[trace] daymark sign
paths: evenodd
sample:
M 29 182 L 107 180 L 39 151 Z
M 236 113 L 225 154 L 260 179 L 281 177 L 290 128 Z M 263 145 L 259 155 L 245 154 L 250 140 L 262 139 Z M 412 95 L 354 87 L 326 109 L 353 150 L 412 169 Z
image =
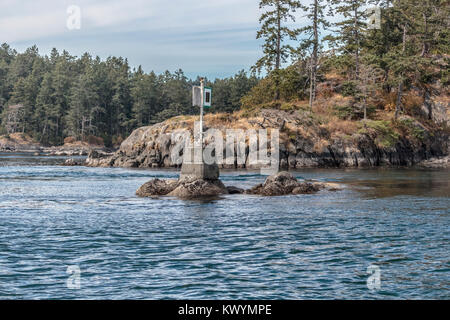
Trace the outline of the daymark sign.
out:
M 193 90 L 192 94 L 193 100 L 193 106 L 200 107 L 202 106 L 202 87 L 200 86 L 193 86 Z M 212 88 L 208 87 L 203 87 L 203 107 L 204 107 L 208 108 L 212 106 Z
M 212 95 L 212 88 L 208 87 L 205 87 L 204 90 L 204 104 L 203 106 L 208 108 L 211 107 Z

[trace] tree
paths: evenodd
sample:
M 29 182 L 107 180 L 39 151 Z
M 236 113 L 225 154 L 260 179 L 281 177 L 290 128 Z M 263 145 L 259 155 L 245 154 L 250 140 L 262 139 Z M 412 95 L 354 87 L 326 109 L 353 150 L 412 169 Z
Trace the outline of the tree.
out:
M 316 95 L 317 71 L 318 66 L 320 49 L 321 49 L 320 36 L 321 30 L 330 26 L 330 25 L 326 19 L 324 12 L 327 6 L 324 0 L 313 0 L 309 7 L 302 5 L 301 7 L 306 13 L 306 17 L 313 23 L 299 30 L 300 32 L 310 36 L 302 40 L 300 47 L 300 52 L 311 49 L 310 68 L 309 83 L 310 81 L 309 96 L 309 105 L 311 109 Z
M 96 127 L 93 121 L 98 110 L 98 105 L 99 97 L 93 89 L 93 81 L 92 76 L 88 74 L 84 74 L 79 76 L 75 84 L 71 89 L 70 106 L 67 117 L 68 125 L 68 133 L 73 136 L 84 141 L 87 134 L 95 134 Z
M 258 60 L 253 69 L 260 72 L 264 67 L 268 73 L 273 72 L 277 75 L 282 63 L 286 62 L 288 57 L 295 51 L 291 46 L 283 43 L 286 37 L 292 40 L 297 40 L 298 30 L 292 30 L 282 23 L 290 21 L 295 21 L 295 17 L 292 14 L 300 5 L 299 1 L 289 0 L 261 0 L 259 6 L 261 10 L 269 6 L 271 8 L 262 14 L 259 21 L 262 25 L 257 34 L 257 39 L 264 38 L 263 50 L 264 56 Z M 277 87 L 275 99 L 278 100 L 280 93 Z M 275 84 L 278 88 L 279 83 Z
M 332 6 L 331 8 L 338 14 L 343 15 L 343 20 L 333 24 L 337 28 L 334 35 L 327 37 L 328 40 L 337 45 L 342 53 L 352 55 L 354 58 L 353 80 L 357 80 L 359 78 L 360 56 L 361 48 L 363 44 L 364 36 L 364 32 L 366 25 L 366 18 L 367 18 L 365 10 L 366 0 L 329 0 Z
M 143 73 L 139 72 L 135 75 L 134 84 L 131 90 L 131 95 L 134 103 L 132 109 L 134 121 L 134 125 L 138 127 L 149 125 L 153 117 L 160 111 L 162 106 L 161 101 L 163 92 L 160 87 L 160 83 L 157 75 L 153 72 L 147 75 Z
M 56 127 L 56 122 L 59 115 L 55 112 L 53 99 L 54 95 L 53 94 L 52 77 L 51 73 L 46 73 L 43 78 L 36 101 L 36 108 L 34 116 L 36 125 L 35 129 L 36 133 L 36 137 L 39 141 L 47 144 L 56 141 L 52 141 L 56 134 L 54 130 Z
M 360 66 L 360 78 L 357 85 L 357 89 L 359 94 L 359 97 L 362 102 L 363 116 L 364 120 L 368 119 L 367 118 L 367 101 L 369 97 L 374 96 L 376 92 L 381 86 L 381 82 L 384 77 L 384 72 L 385 71 L 373 64 L 366 63 L 362 62 Z
M 414 26 L 413 16 L 412 16 L 411 11 L 416 9 L 411 6 L 411 0 L 396 0 L 392 9 L 393 23 L 401 35 L 401 38 L 397 40 L 397 42 L 386 54 L 385 60 L 391 73 L 391 80 L 397 87 L 397 96 L 395 104 L 395 108 L 394 119 L 397 119 L 400 113 L 402 104 L 402 98 L 406 79 L 406 75 L 414 72 L 416 67 L 414 64 L 415 57 L 414 56 L 414 48 L 413 43 L 409 42 L 409 38 L 408 34 L 413 32 Z
M 26 123 L 24 117 L 24 106 L 20 104 L 16 104 L 18 105 L 12 105 L 8 107 L 7 108 L 5 114 L 3 118 L 4 125 L 8 134 L 12 134 L 20 131 L 24 132 Z

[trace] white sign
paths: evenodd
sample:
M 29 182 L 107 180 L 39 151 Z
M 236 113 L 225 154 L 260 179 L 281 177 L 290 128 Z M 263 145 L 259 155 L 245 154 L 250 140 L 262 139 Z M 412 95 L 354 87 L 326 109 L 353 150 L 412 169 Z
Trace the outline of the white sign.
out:
M 193 90 L 192 94 L 193 100 L 193 106 L 196 107 L 200 107 L 201 105 L 201 87 L 199 86 L 193 86 Z

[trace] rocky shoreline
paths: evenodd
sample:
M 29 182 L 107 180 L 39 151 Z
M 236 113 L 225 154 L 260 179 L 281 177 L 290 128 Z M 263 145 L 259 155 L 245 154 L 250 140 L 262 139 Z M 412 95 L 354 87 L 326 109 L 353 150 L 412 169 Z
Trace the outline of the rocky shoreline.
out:
M 83 142 L 67 143 L 60 146 L 45 146 L 33 141 L 30 137 L 20 133 L 18 134 L 13 134 L 7 138 L 3 136 L 0 139 L 0 152 L 5 153 L 27 153 L 39 156 L 50 156 L 73 157 L 87 157 L 92 151 L 99 152 L 106 155 L 112 155 L 115 150 L 113 149 L 107 148 L 101 145 L 94 145 Z M 84 161 L 68 159 L 66 164 L 73 165 L 85 165 Z
M 58 147 L 54 146 L 50 147 L 37 147 L 19 146 L 15 147 L 7 146 L 0 146 L 0 152 L 5 153 L 31 153 L 36 155 L 53 156 L 66 156 L 70 157 L 81 156 L 87 156 L 93 151 L 99 152 L 105 155 L 112 156 L 113 154 L 113 150 L 102 147 L 72 147 L 62 146 Z
M 412 166 L 421 165 L 426 166 L 430 159 L 435 159 L 434 166 L 448 167 L 448 161 L 440 161 L 450 154 L 449 132 L 437 126 L 425 126 L 414 118 L 403 116 L 397 122 L 410 131 L 408 136 L 390 132 L 390 128 L 385 128 L 383 122 L 360 122 L 362 128 L 349 135 L 338 130 L 321 125 L 319 121 L 313 121 L 311 114 L 296 111 L 292 112 L 277 110 L 265 109 L 255 116 L 243 118 L 230 115 L 219 124 L 215 124 L 206 117 L 206 128 L 214 128 L 224 131 L 229 128 L 262 129 L 280 129 L 280 168 L 285 169 L 316 168 L 357 168 L 387 166 Z M 165 168 L 180 166 L 171 160 L 171 155 L 178 142 L 172 133 L 177 130 L 184 129 L 190 130 L 193 126 L 193 119 L 188 120 L 182 118 L 169 120 L 149 127 L 143 127 L 136 130 L 123 142 L 119 150 L 112 155 L 91 152 L 86 162 L 87 166 L 98 167 Z M 235 152 L 234 165 L 221 164 L 221 168 L 234 169 L 260 169 L 248 161 L 250 149 L 249 141 L 247 139 L 245 153 L 246 163 L 238 166 Z M 236 145 L 223 147 L 236 149 Z M 212 143 L 209 139 L 204 144 Z

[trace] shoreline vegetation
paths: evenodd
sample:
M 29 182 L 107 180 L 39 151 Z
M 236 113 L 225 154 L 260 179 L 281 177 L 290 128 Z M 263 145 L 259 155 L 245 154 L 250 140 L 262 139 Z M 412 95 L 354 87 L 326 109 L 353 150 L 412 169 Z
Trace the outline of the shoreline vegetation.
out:
M 365 11 L 365 0 L 316 0 L 306 7 L 296 0 L 262 0 L 259 5 L 262 12 L 257 38 L 263 41 L 262 56 L 251 69 L 250 75 L 243 70 L 232 77 L 205 81 L 213 91 L 213 106 L 205 117 L 205 127 L 219 129 L 280 129 L 280 167 L 287 169 L 311 167 L 448 166 L 450 126 L 449 60 L 450 56 L 450 8 L 444 0 L 419 1 L 415 0 L 379 1 L 380 14 L 374 26 L 368 26 L 369 13 Z M 125 58 L 110 57 L 104 60 L 86 53 L 79 57 L 53 49 L 49 55 L 41 56 L 36 45 L 20 54 L 7 44 L 0 45 L 0 151 L 28 151 L 71 156 L 89 154 L 86 164 L 92 166 L 134 167 L 145 168 L 173 167 L 169 156 L 174 143 L 170 137 L 172 130 L 192 128 L 198 109 L 191 106 L 191 86 L 199 84 L 199 79 L 189 80 L 181 70 L 159 74 L 145 73 L 140 66 L 132 69 Z M 310 23 L 307 27 L 298 29 L 292 12 L 302 11 Z M 329 18 L 328 11 L 341 16 L 341 20 Z M 245 164 L 230 166 L 235 169 L 252 168 Z M 263 79 L 259 76 L 261 71 L 265 72 Z

